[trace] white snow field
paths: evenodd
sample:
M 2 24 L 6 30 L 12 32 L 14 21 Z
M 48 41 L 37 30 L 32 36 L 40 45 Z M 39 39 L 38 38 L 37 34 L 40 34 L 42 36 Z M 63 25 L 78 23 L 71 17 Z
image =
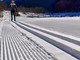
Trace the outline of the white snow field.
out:
M 63 42 L 64 45 L 68 44 L 66 45 L 69 46 L 68 45 L 70 46 L 68 47 L 72 46 L 73 46 L 72 50 L 73 49 L 78 49 L 80 50 L 80 32 L 79 34 L 80 28 L 80 17 L 60 17 L 46 18 L 30 18 L 22 16 L 21 17 L 17 17 L 17 21 L 22 23 L 24 25 L 35 29 L 40 31 L 45 32 L 41 30 L 43 30 L 47 31 L 47 33 L 52 35 L 52 38 L 54 36 L 55 37 L 59 37 L 57 38 L 64 39 L 66 41 L 68 41 L 66 42 Z M 75 47 L 71 44 L 70 45 L 69 44 L 70 43 L 66 43 L 69 42 L 72 43 L 78 46 L 75 48 L 73 48 Z M 78 54 L 78 56 L 80 52 L 76 53 L 72 52 L 74 55 Z M 67 50 L 69 49 L 64 48 Z M 55 45 L 54 43 L 53 45 Z
M 52 27 L 53 23 L 57 23 L 68 22 L 69 20 L 69 25 L 71 20 L 72 23 L 73 21 L 77 23 L 75 20 L 72 19 L 77 19 L 77 21 L 79 21 L 79 17 L 75 17 L 71 18 L 67 17 L 68 20 L 66 20 L 66 16 L 65 18 L 29 18 L 22 14 L 22 16 L 18 17 L 17 16 L 17 20 L 16 22 L 12 22 L 10 21 L 10 17 L 9 12 L 5 11 L 4 14 L 3 21 L 1 22 L 0 29 L 1 27 L 0 32 L 1 39 L 0 37 L 1 45 L 0 43 L 1 47 L 1 55 L 0 53 L 1 58 L 0 60 L 80 60 L 80 39 L 78 35 L 78 38 L 73 36 L 69 36 L 72 34 L 68 32 L 66 32 L 64 34 L 60 31 L 58 31 L 59 27 L 60 29 L 59 24 L 56 29 L 56 24 L 54 24 L 55 26 L 53 26 Z M 66 31 L 65 30 L 65 29 L 63 26 L 64 30 L 63 28 L 62 30 Z M 63 20 L 65 19 L 66 21 Z M 75 29 L 75 24 L 74 27 Z M 54 32 L 57 31 L 59 32 Z M 49 22 L 49 26 L 48 24 Z M 64 24 L 66 24 L 64 26 L 68 23 Z M 51 27 L 50 26 L 51 24 Z M 64 25 L 61 25 L 62 26 Z
M 1 41 L 0 39 L 1 43 L 1 55 L 0 53 L 1 57 L 0 60 L 56 60 L 56 58 L 47 51 L 40 45 L 33 41 L 31 38 L 27 37 L 27 35 L 18 30 L 14 27 L 13 28 L 13 24 L 12 26 L 11 24 L 6 18 L 3 23 L 4 24 L 0 24 L 3 25 L 1 29 Z M 8 14 L 5 14 L 6 17 L 8 17 Z
M 49 30 L 58 32 L 63 33 L 69 35 L 75 36 L 76 37 L 80 37 L 80 32 L 79 34 L 80 28 L 80 17 L 60 17 L 46 18 L 31 18 L 23 17 L 25 18 L 21 17 L 17 17 L 17 21 L 21 21 L 31 24 L 41 27 L 45 28 Z
M 39 45 L 33 41 L 27 38 L 25 34 L 22 33 L 13 27 L 9 22 L 5 21 L 3 25 L 1 36 L 2 37 L 1 44 L 1 60 L 55 60 L 54 56 L 50 55 L 46 50 L 41 47 L 39 46 L 41 45 Z

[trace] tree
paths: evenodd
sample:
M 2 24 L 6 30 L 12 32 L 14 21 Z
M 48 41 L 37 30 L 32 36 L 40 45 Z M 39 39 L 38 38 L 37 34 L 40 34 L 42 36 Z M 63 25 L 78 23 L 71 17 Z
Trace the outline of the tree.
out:
M 29 8 L 21 6 L 19 8 L 18 6 L 18 11 L 25 13 L 27 12 L 38 13 L 43 13 L 44 12 L 44 8 L 40 7 L 31 7 Z

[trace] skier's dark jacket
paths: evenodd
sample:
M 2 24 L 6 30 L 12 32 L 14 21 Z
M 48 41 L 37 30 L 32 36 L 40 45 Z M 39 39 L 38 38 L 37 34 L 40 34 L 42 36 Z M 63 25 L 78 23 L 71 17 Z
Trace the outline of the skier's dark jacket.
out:
M 11 11 L 14 12 L 16 11 L 16 6 L 14 5 L 12 6 L 11 7 Z
M 17 12 L 17 7 L 14 3 L 14 5 L 10 4 L 9 7 L 8 11 L 9 10 L 12 12 Z

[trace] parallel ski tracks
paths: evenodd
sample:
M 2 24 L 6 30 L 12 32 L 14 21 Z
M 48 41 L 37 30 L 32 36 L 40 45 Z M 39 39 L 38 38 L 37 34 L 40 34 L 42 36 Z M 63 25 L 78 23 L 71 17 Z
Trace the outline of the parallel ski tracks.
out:
M 3 26 L 1 36 L 2 36 L 1 41 L 1 60 L 55 60 L 55 58 L 50 55 L 49 54 L 47 51 L 42 48 L 37 44 L 33 41 L 29 39 L 27 39 L 27 37 L 22 35 L 21 32 L 20 32 L 13 27 L 11 26 L 9 22 L 5 22 Z
M 14 23 L 23 29 L 26 30 L 31 33 L 44 40 L 54 45 L 64 51 L 77 58 L 78 59 L 80 59 L 80 48 L 77 52 L 77 48 L 76 51 L 73 47 L 71 48 L 66 44 L 62 44 L 52 39 L 41 34 L 35 31 L 39 31 L 42 32 L 46 34 L 48 34 L 52 36 L 54 36 L 60 39 L 64 39 L 63 40 L 68 42 L 72 44 L 74 44 L 78 47 L 80 47 L 80 41 L 79 41 L 72 39 L 62 36 L 48 32 L 35 27 L 27 25 L 27 24 L 20 22 L 18 22 Z M 32 29 L 32 30 L 31 31 L 31 29 Z M 33 32 L 33 30 L 34 30 L 34 31 Z M 66 45 L 67 45 L 67 46 L 66 47 Z

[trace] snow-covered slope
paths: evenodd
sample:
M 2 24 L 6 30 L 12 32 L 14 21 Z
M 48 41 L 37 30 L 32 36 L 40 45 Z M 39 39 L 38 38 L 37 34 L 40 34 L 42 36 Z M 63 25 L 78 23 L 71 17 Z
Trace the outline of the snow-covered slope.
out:
M 10 18 L 9 17 L 10 17 L 9 13 L 7 12 L 7 13 L 5 12 L 6 14 L 4 15 L 4 18 L 2 19 L 7 20 L 5 22 L 3 28 L 1 36 L 2 36 L 3 40 L 1 40 L 2 43 L 1 42 L 2 50 L 1 50 L 2 52 L 1 52 L 1 58 L 3 60 L 4 58 L 2 58 L 4 55 L 6 59 L 8 59 L 7 54 L 9 54 L 9 56 L 10 56 L 9 59 L 13 59 L 11 58 L 11 55 L 14 59 L 17 59 L 18 58 L 19 60 L 23 58 L 23 60 L 29 59 L 29 57 L 31 57 L 31 56 L 35 56 L 35 57 L 33 57 L 34 59 L 31 58 L 32 60 L 34 60 L 34 59 L 39 60 L 39 59 L 43 59 L 44 58 L 44 60 L 49 60 L 49 59 L 52 59 L 52 57 L 56 57 L 58 60 L 69 60 L 70 59 L 70 60 L 76 60 L 80 58 L 79 56 L 80 53 L 78 55 L 77 52 L 79 52 L 80 51 L 79 46 L 80 44 L 78 44 L 80 40 L 77 39 L 77 40 L 76 39 L 74 40 L 74 39 L 71 40 L 70 38 L 68 38 L 68 36 L 67 35 L 63 35 L 56 32 L 55 34 L 57 34 L 58 36 L 55 37 L 55 36 L 52 35 L 50 34 L 54 34 L 54 31 L 52 31 L 48 29 L 45 29 L 45 27 L 48 27 L 49 29 L 48 24 L 50 22 L 52 24 L 51 22 L 53 22 L 53 19 L 56 22 L 58 21 L 59 22 L 61 21 L 62 22 L 62 21 L 65 22 L 64 20 L 62 20 L 62 19 L 65 19 L 67 21 L 65 18 L 34 18 L 32 19 L 32 18 L 27 18 L 23 16 L 19 16 L 19 17 L 17 17 L 17 21 L 16 22 L 11 22 L 11 24 L 9 23 Z M 41 55 L 41 52 L 40 51 L 39 52 L 35 52 L 38 51 L 37 49 L 39 49 L 39 47 L 43 48 L 41 50 L 44 49 L 44 51 L 46 51 L 49 54 L 49 56 L 52 56 L 51 58 L 48 59 L 48 57 L 46 57 L 46 55 L 43 56 Z M 33 47 L 33 45 L 35 45 L 35 42 L 37 45 L 40 46 L 37 48 L 36 49 L 34 49 L 35 48 L 35 46 Z M 6 46 L 7 46 L 8 49 L 8 53 L 5 52 L 7 51 Z M 47 25 L 44 26 L 43 24 L 47 23 Z M 75 21 L 75 20 L 68 20 L 68 21 Z M 64 37 L 64 38 L 60 38 L 60 37 L 58 37 L 60 35 L 61 37 Z M 27 53 L 30 53 L 33 54 L 30 56 L 30 54 Z M 28 25 L 24 25 L 24 24 L 29 24 L 29 26 Z M 24 24 L 21 24 L 20 22 L 24 23 Z M 30 50 L 28 50 L 27 48 L 30 48 Z M 18 50 L 20 54 L 18 54 Z M 68 18 L 68 19 L 71 19 L 71 18 Z M 32 28 L 32 27 L 35 27 L 35 28 Z M 69 39 L 69 40 L 66 40 L 66 39 Z M 74 45 L 76 48 L 74 48 Z M 26 56 L 29 56 L 29 57 L 26 57 Z M 34 44 L 31 43 L 33 42 Z M 61 19 L 60 21 L 59 19 Z M 40 24 L 40 26 L 38 24 Z M 66 38 L 65 40 L 64 38 Z M 3 44 L 3 42 L 5 43 Z M 29 42 L 29 44 L 27 44 Z M 9 52 L 11 50 L 11 52 Z M 76 53 L 75 55 L 74 53 Z M 45 59 L 45 58 L 47 58 L 47 59 Z M 79 21 L 79 20 L 76 20 Z M 38 23 L 38 24 L 35 23 Z M 18 30 L 15 30 L 18 29 Z M 26 39 L 27 36 L 27 39 Z M 27 44 L 27 47 L 26 44 Z M 31 51 L 31 52 L 28 52 Z M 39 52 L 40 52 L 40 55 Z M 11 25 L 11 24 L 13 24 Z M 41 25 L 42 24 L 42 26 Z M 14 25 L 12 26 L 12 25 Z M 32 26 L 30 27 L 30 26 Z M 15 28 L 17 28 L 15 29 Z M 10 32 L 10 31 L 12 31 Z M 33 41 L 31 42 L 31 41 Z M 63 41 L 61 42 L 61 41 Z M 14 42 L 16 42 L 14 43 Z M 30 45 L 28 46 L 28 45 Z M 17 48 L 15 49 L 15 48 Z M 4 51 L 3 50 L 4 49 Z M 32 53 L 32 52 L 34 52 Z M 10 54 L 12 54 L 10 55 Z M 21 55 L 19 56 L 19 55 Z M 20 57 L 20 56 L 22 56 Z M 45 56 L 45 58 L 44 57 Z M 16 58 L 16 57 L 18 57 Z M 37 58 L 37 57 L 39 57 Z M 75 58 L 75 57 L 77 57 Z M 78 58 L 76 59 L 76 58 Z M 57 21 L 56 20 L 57 20 Z M 25 22 L 25 23 L 24 22 Z M 34 25 L 33 25 L 34 24 Z M 14 26 L 14 27 L 13 27 Z M 55 27 L 55 26 L 54 26 Z M 14 28 L 15 27 L 15 28 Z M 42 28 L 43 27 L 43 28 Z M 27 39 L 28 39 L 28 40 Z M 12 43 L 13 42 L 13 43 Z M 32 44 L 32 45 L 31 45 Z M 26 48 L 26 49 L 25 48 Z M 32 49 L 31 48 L 32 48 Z M 20 49 L 20 50 L 19 50 Z M 16 52 L 16 53 L 15 53 Z M 47 55 L 48 56 L 48 55 Z M 42 56 L 42 57 L 41 56 Z M 43 57 L 43 58 L 42 57 Z
M 80 17 L 76 16 L 77 17 L 59 17 L 45 18 L 35 18 L 21 17 L 17 17 L 17 21 L 22 21 L 30 24 L 37 25 L 37 26 L 45 28 L 50 30 L 59 32 L 70 35 L 78 37 L 80 37 L 79 30 L 80 32 Z

